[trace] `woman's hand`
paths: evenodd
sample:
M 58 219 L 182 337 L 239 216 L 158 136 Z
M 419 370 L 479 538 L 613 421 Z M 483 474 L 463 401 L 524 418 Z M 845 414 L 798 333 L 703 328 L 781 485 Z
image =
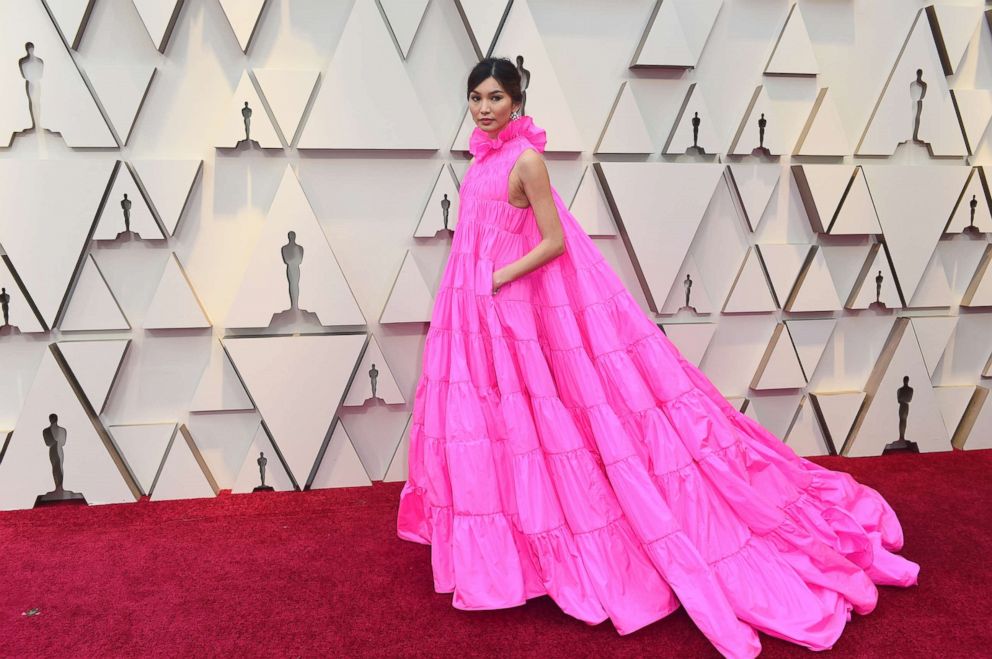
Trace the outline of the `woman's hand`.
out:
M 492 277 L 492 293 L 494 294 L 499 291 L 500 287 L 505 283 L 502 279 L 502 277 L 499 270 L 494 270 Z

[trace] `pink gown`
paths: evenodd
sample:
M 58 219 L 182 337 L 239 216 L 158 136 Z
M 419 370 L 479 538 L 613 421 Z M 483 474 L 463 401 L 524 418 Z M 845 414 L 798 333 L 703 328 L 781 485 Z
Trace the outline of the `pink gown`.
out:
M 563 255 L 492 293 L 492 271 L 520 258 L 542 239 L 531 208 L 518 208 L 508 202 L 508 174 L 525 149 L 545 150 L 546 134 L 527 115 L 509 123 L 494 140 L 476 126 L 469 142 L 474 159 L 461 184 L 458 220 L 426 337 L 409 438 L 409 475 L 401 494 L 396 531 L 401 539 L 431 545 L 434 590 L 453 594 L 453 607 L 469 610 L 509 608 L 548 594 L 565 613 L 593 625 L 609 619 L 620 635 L 633 632 L 683 607 L 700 630 L 725 657 L 755 657 L 761 648 L 756 630 L 817 650 L 831 648 L 854 611 L 866 615 L 877 605 L 877 584 L 908 586 L 916 584 L 919 566 L 893 553 L 904 545 L 897 515 L 877 491 L 800 457 L 758 423 L 738 412 L 694 365 L 688 362 L 640 307 L 556 193 L 552 193 L 564 231 L 566 249 Z

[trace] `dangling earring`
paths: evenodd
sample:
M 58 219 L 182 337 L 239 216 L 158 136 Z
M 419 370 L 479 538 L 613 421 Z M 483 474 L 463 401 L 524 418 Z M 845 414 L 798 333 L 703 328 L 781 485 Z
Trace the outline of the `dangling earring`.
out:
M 510 119 L 511 121 L 519 119 L 521 115 L 519 113 L 516 109 L 511 112 Z

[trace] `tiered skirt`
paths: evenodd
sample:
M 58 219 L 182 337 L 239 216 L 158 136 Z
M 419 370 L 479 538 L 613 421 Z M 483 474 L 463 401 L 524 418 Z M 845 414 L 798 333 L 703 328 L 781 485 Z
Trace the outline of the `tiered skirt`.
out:
M 573 218 L 565 216 L 566 253 L 491 294 L 492 270 L 525 254 L 533 238 L 474 221 L 459 224 L 425 343 L 409 436 L 409 477 L 402 491 L 398 521 L 399 537 L 431 545 L 435 591 L 453 593 L 453 606 L 463 609 L 505 609 L 546 593 L 567 613 L 592 625 L 610 619 L 619 633 L 628 634 L 684 606 L 696 625 L 726 657 L 753 657 L 761 650 L 755 629 L 817 650 L 832 647 L 853 610 L 864 615 L 875 608 L 878 584 L 906 586 L 916 583 L 919 566 L 893 553 L 904 544 L 899 520 L 877 491 L 800 457 L 759 424 L 738 412 L 645 314 Z

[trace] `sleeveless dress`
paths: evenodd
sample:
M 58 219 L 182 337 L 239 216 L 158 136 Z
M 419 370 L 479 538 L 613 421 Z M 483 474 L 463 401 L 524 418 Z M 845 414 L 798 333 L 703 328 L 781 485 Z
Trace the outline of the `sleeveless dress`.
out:
M 430 545 L 435 591 L 453 594 L 453 607 L 469 610 L 508 608 L 548 594 L 564 612 L 592 625 L 609 619 L 621 635 L 631 633 L 683 606 L 696 625 L 725 657 L 755 657 L 761 650 L 756 630 L 817 650 L 830 649 L 852 615 L 872 612 L 878 597 L 876 584 L 912 586 L 920 566 L 893 553 L 903 546 L 902 526 L 879 492 L 802 458 L 758 423 L 738 412 L 645 314 L 554 190 L 553 197 L 564 231 L 566 252 L 492 294 L 492 271 L 522 257 L 542 239 L 532 210 L 508 202 L 508 177 L 517 158 L 528 148 L 543 153 L 547 134 L 526 115 L 508 123 L 494 140 L 476 126 L 469 142 L 474 158 L 461 183 L 458 220 L 427 334 L 409 434 L 409 475 L 400 495 L 397 530 L 401 539 Z

